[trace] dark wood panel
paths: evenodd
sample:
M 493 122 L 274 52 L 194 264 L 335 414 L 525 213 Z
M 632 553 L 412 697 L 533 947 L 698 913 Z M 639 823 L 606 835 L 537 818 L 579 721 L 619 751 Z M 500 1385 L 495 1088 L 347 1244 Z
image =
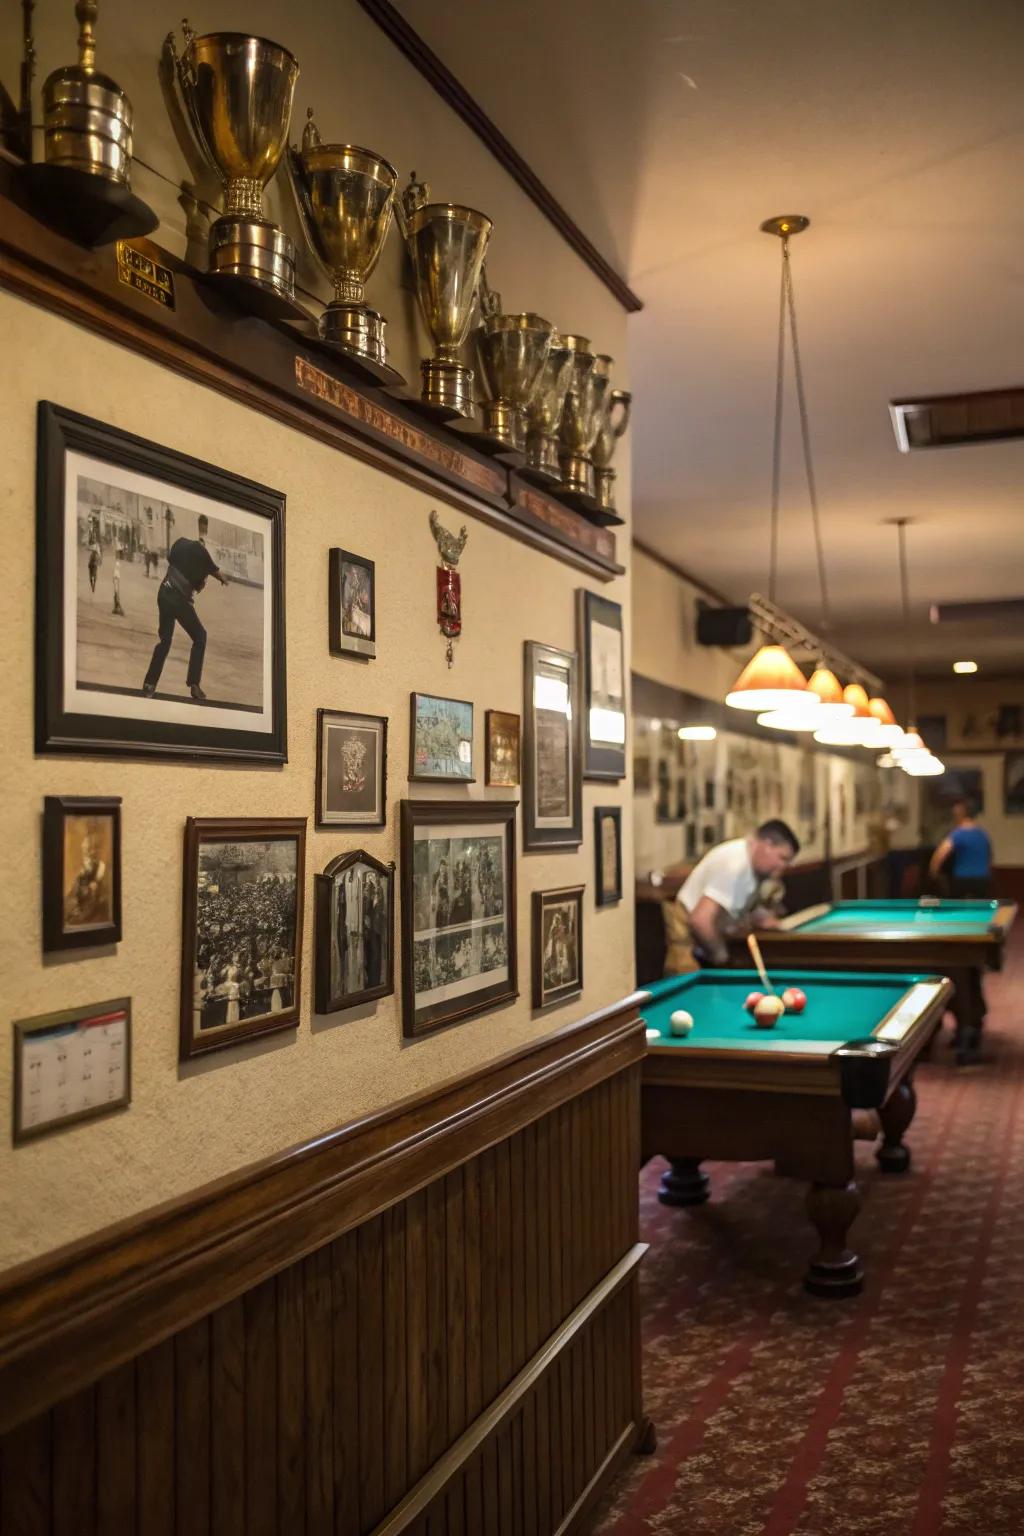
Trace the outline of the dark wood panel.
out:
M 138 1498 L 138 1530 L 158 1536 L 175 1536 L 177 1496 L 175 1470 L 175 1399 L 176 1381 L 174 1340 L 166 1340 L 138 1358 L 136 1367 Z M 214 1503 L 214 1522 L 218 1535 L 235 1536 L 238 1529 L 228 1518 L 218 1523 L 218 1505 Z M 219 1404 L 214 1394 L 210 1399 L 215 1423 Z M 235 1454 L 236 1462 L 244 1455 L 244 1443 Z M 215 1496 L 218 1484 L 215 1476 L 213 1487 Z M 244 1520 L 244 1500 L 240 1514 Z M 94 1470 L 90 1460 L 89 1475 Z
M 114 1370 L 101 1380 L 96 1389 L 96 1525 L 98 1536 L 119 1536 L 134 1525 L 136 1497 L 136 1376 L 134 1363 L 129 1363 Z
M 246 1428 L 246 1515 L 248 1536 L 272 1536 L 276 1529 L 277 1507 L 277 1296 L 275 1280 L 269 1279 L 252 1290 L 244 1297 L 245 1328 Z
M 277 1391 L 278 1529 L 304 1531 L 306 1482 L 305 1453 L 305 1372 L 304 1265 L 299 1263 L 282 1272 L 277 1279 Z
M 203 1319 L 180 1332 L 175 1339 L 176 1418 L 176 1448 L 177 1536 L 207 1536 L 211 1531 L 211 1443 L 210 1340 L 210 1319 Z
M 359 1420 L 359 1384 L 357 1350 L 359 1326 L 358 1299 L 358 1244 L 356 1232 L 348 1232 L 331 1245 L 332 1275 L 332 1345 L 335 1412 L 332 1436 L 334 1476 L 335 1536 L 357 1536 L 361 1529 L 359 1510 L 359 1445 L 356 1430 Z
M 96 1529 L 96 1472 L 97 1388 L 88 1388 L 57 1405 L 52 1416 L 53 1453 L 52 1474 L 52 1527 L 54 1536 L 94 1536 Z M 158 1524 L 154 1526 L 155 1536 L 161 1536 L 166 1527 Z M 139 1452 L 143 1448 L 140 1435 Z M 140 1456 L 140 1484 L 142 1470 Z
M 246 1335 L 244 1302 L 239 1299 L 228 1303 L 211 1315 L 211 1416 L 212 1438 L 211 1491 L 212 1529 L 218 1536 L 245 1536 L 246 1491 L 245 1482 L 246 1422 Z

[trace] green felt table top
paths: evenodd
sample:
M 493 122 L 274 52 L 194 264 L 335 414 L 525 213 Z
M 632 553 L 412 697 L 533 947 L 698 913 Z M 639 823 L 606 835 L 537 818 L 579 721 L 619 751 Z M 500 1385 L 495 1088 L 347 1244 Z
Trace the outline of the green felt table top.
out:
M 1000 904 L 993 900 L 956 900 L 920 903 L 912 900 L 865 900 L 833 903 L 828 910 L 786 931 L 803 934 L 828 933 L 878 934 L 948 935 L 988 931 L 996 916 Z
M 912 974 L 794 970 L 773 966 L 769 976 L 779 993 L 787 986 L 799 986 L 807 995 L 807 1006 L 803 1014 L 784 1014 L 772 1029 L 760 1029 L 742 1006 L 749 992 L 764 990 L 756 971 L 708 970 L 663 978 L 646 986 L 652 1001 L 642 1009 L 650 1046 L 750 1049 L 756 1051 L 808 1051 L 816 1055 L 826 1054 L 848 1041 L 868 1038 L 911 989 L 934 978 Z M 675 1036 L 670 1031 L 670 1014 L 681 1009 L 690 1013 L 695 1023 L 689 1035 Z

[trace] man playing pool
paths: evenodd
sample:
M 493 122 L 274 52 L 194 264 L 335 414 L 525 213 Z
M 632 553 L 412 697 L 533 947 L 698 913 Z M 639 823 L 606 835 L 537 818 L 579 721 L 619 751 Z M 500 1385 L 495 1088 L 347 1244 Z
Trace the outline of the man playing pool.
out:
M 726 940 L 728 929 L 743 919 L 756 928 L 777 927 L 777 918 L 758 901 L 761 882 L 779 877 L 799 852 L 799 842 L 789 825 L 778 818 L 762 823 L 751 836 L 729 840 L 710 850 L 697 864 L 679 890 L 677 897 L 687 916 L 694 962 L 699 966 L 725 966 L 729 962 Z

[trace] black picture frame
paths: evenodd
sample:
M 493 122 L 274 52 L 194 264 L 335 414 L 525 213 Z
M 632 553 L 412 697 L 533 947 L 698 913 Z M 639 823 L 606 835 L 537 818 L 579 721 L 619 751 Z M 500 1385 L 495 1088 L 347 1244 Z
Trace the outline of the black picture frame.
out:
M 128 1107 L 131 1101 L 131 1046 L 132 1006 L 130 997 L 123 997 L 13 1021 L 13 1060 L 12 1145 L 19 1146 L 68 1127 Z M 77 1098 L 76 1089 L 81 1086 L 74 1064 L 68 1065 L 68 1043 L 80 1034 L 89 1042 L 93 1052 L 89 1073 L 95 1084 L 95 1102 L 34 1121 L 24 1114 L 26 1078 L 34 1071 L 31 1065 L 26 1070 L 25 1057 L 33 1044 L 52 1036 L 52 1048 L 65 1058 L 59 1063 L 60 1074 L 71 1082 L 61 1091 L 74 1103 Z M 104 1063 L 97 1064 L 94 1037 L 89 1032 L 100 1027 L 105 1033 L 119 1022 L 123 1025 L 123 1043 L 118 1052 L 122 1091 L 113 1097 L 104 1081 Z
M 488 1011 L 518 997 L 517 970 L 516 801 L 476 801 L 460 803 L 404 800 L 401 804 L 402 1005 L 404 1037 L 414 1039 Z M 432 857 L 430 842 L 450 843 L 460 827 L 467 828 L 466 837 L 479 836 L 479 829 L 500 830 L 503 847 L 503 911 L 500 919 L 491 915 L 464 925 L 455 921 L 417 925 L 417 874 L 420 880 L 420 900 L 422 905 L 424 873 L 428 879 Z M 453 943 L 477 930 L 497 922 L 502 921 L 505 962 L 501 978 L 474 991 L 423 1002 L 423 993 L 417 991 L 417 977 L 421 972 L 417 946 L 427 941 L 435 946 L 439 936 Z M 416 845 L 421 842 L 427 844 L 427 871 L 416 870 Z M 488 973 L 482 969 L 476 973 L 482 977 Z
M 43 826 L 42 932 L 44 952 L 51 952 L 116 944 L 122 937 L 121 818 L 121 797 L 45 796 L 44 801 Z M 109 912 L 109 918 L 68 924 L 65 887 L 68 818 L 79 818 L 91 821 L 110 820 L 108 856 L 99 860 L 103 872 L 92 871 L 98 878 L 76 883 L 82 893 L 76 900 L 95 903 L 104 875 L 109 881 L 109 898 L 104 904 Z
M 580 757 L 580 734 L 575 724 L 578 707 L 578 661 L 576 653 L 528 640 L 524 644 L 523 776 L 523 848 L 529 850 L 578 847 L 582 841 L 582 779 Z M 545 801 L 545 775 L 551 768 L 545 769 L 543 757 L 560 755 L 564 747 L 565 756 L 564 769 L 566 791 L 564 814 L 549 814 L 550 793 Z M 539 710 L 536 706 L 538 680 L 547 681 L 555 698 L 563 691 L 565 698 L 564 722 L 559 709 Z
M 180 1023 L 179 1060 L 184 1061 L 265 1034 L 296 1027 L 300 1021 L 303 914 L 304 905 L 306 818 L 187 818 L 184 837 Z M 200 957 L 197 930 L 199 910 L 199 866 L 202 847 L 222 843 L 240 847 L 278 842 L 294 844 L 294 907 L 290 969 L 276 969 L 283 980 L 274 982 L 274 967 L 263 967 L 263 991 L 271 991 L 270 1008 L 245 1018 L 242 999 L 226 999 L 226 1022 L 210 1026 L 208 1035 L 196 1026 L 197 999 L 202 996 Z M 285 1007 L 273 1009 L 273 993 L 283 991 L 291 998 Z M 231 1001 L 235 1002 L 240 1015 L 237 1021 L 230 1020 Z
M 594 809 L 595 863 L 595 905 L 601 907 L 615 904 L 622 900 L 622 814 L 620 806 L 599 806 Z M 612 879 L 609 883 L 605 857 L 604 835 L 607 826 L 614 827 L 614 867 Z
M 384 863 L 365 850 L 359 849 L 337 856 L 328 863 L 323 872 L 316 875 L 314 885 L 314 916 L 315 958 L 314 970 L 315 1010 L 319 1015 L 338 1012 L 393 994 L 395 989 L 394 943 L 395 939 L 395 863 Z M 386 946 L 380 982 L 347 992 L 337 990 L 332 984 L 332 899 L 340 877 L 360 866 L 366 866 L 385 882 L 385 922 Z M 365 960 L 367 960 L 365 933 L 362 939 Z
M 532 916 L 531 935 L 532 1005 L 535 1010 L 544 1009 L 580 995 L 583 989 L 583 904 L 584 886 L 580 885 L 544 891 L 535 891 L 532 896 Z M 575 964 L 571 977 L 552 986 L 550 977 L 545 976 L 546 943 L 544 934 L 545 914 L 558 907 L 572 907 L 574 914 L 575 938 Z
M 583 777 L 588 780 L 619 781 L 625 777 L 628 721 L 622 605 L 586 589 L 577 589 L 578 639 L 577 643 L 580 660 L 580 734 Z M 594 732 L 595 720 L 607 718 L 610 723 L 616 715 L 621 723 L 621 741 L 614 741 Z M 608 693 L 608 684 L 614 685 L 617 673 L 619 692 L 613 695 Z M 595 647 L 595 637 L 599 629 L 601 633 L 600 643 Z
M 287 761 L 284 493 L 44 400 L 37 408 L 36 689 L 36 752 L 226 760 L 279 764 Z M 152 501 L 165 503 L 165 545 L 175 518 L 171 500 L 191 499 L 190 517 L 207 504 L 238 513 L 240 528 L 253 518 L 261 520 L 260 576 L 270 560 L 269 592 L 264 594 L 264 633 L 269 629 L 271 654 L 261 656 L 261 678 L 269 667 L 269 687 L 264 686 L 262 704 L 252 706 L 214 698 L 198 701 L 157 688 L 155 696 L 144 696 L 142 686 L 157 629 L 157 593 L 161 587 L 159 550 L 149 551 L 143 561 L 148 579 L 152 554 L 157 580 L 149 580 L 147 631 L 144 645 L 135 640 L 139 689 L 91 681 L 81 683 L 65 674 L 65 634 L 69 602 L 75 597 L 74 622 L 78 624 L 79 571 L 70 588 L 68 570 L 67 461 L 73 453 L 96 466 L 153 483 Z M 132 542 L 132 521 L 125 511 L 114 524 L 112 570 L 117 576 L 122 534 Z M 120 584 L 141 548 L 132 545 L 124 573 L 113 583 L 115 617 L 120 605 Z M 73 548 L 78 552 L 80 515 L 76 504 Z M 105 713 L 96 705 L 109 695 L 113 712 Z M 176 625 L 171 648 L 182 643 Z M 264 586 L 239 577 L 238 584 Z M 188 720 L 171 718 L 185 710 Z M 128 626 L 121 632 L 127 637 L 135 632 Z M 148 527 L 160 529 L 160 517 Z M 204 658 L 208 678 L 210 653 Z
M 387 717 L 327 709 L 317 709 L 315 810 L 315 824 L 317 828 L 339 831 L 349 828 L 383 828 L 386 824 L 387 784 Z M 330 732 L 336 728 L 340 733 L 346 730 L 376 733 L 378 741 L 375 779 L 376 787 L 374 811 L 365 814 L 353 813 L 346 815 L 331 811 L 329 805 L 327 764 L 330 756 Z
M 356 657 L 365 660 L 375 659 L 376 655 L 376 598 L 375 561 L 337 547 L 329 550 L 329 647 L 332 655 Z M 346 632 L 344 626 L 342 595 L 344 580 L 344 570 L 346 566 L 362 568 L 368 575 L 370 595 L 370 632 L 364 636 Z
M 410 695 L 409 762 L 409 780 L 413 782 L 425 782 L 459 784 L 471 784 L 476 782 L 474 766 L 475 758 L 475 712 L 473 702 L 413 691 Z M 419 723 L 418 714 L 421 701 L 457 706 L 461 709 L 469 711 L 468 734 L 463 735 L 460 746 L 467 741 L 469 750 L 468 773 L 436 772 L 426 772 L 417 766 L 417 755 L 419 736 Z

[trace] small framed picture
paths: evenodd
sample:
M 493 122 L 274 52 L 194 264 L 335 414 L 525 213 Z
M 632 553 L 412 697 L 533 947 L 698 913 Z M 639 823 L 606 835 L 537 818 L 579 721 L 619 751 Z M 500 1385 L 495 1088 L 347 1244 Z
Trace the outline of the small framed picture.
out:
M 450 699 L 413 692 L 410 697 L 410 780 L 474 783 L 473 736 L 474 705 L 470 702 Z
M 330 650 L 334 655 L 352 655 L 368 659 L 375 658 L 375 565 L 373 561 L 337 548 L 331 548 L 329 564 L 329 600 Z
M 306 819 L 188 818 L 185 831 L 180 1048 L 181 1060 L 235 1044 L 247 1038 L 298 1025 L 299 1021 Z
M 53 1130 L 127 1106 L 131 1098 L 131 999 L 121 998 L 14 1021 L 14 1101 L 12 1121 L 12 1141 L 16 1146 Z
M 485 782 L 488 786 L 505 788 L 518 787 L 520 783 L 520 715 L 494 710 L 488 710 L 485 714 L 485 753 L 486 765 Z
M 51 951 L 119 943 L 122 937 L 121 892 L 121 797 L 94 798 L 46 796 L 44 802 L 43 841 L 43 949 Z
M 525 644 L 524 678 L 523 845 L 526 850 L 554 847 L 575 847 L 582 842 L 581 774 L 579 752 L 579 734 L 576 728 L 577 694 L 577 654 L 528 640 Z
M 595 837 L 596 892 L 595 901 L 597 906 L 611 905 L 621 900 L 622 894 L 621 808 L 617 806 L 596 807 L 594 813 Z
M 619 780 L 626 775 L 626 701 L 622 606 L 614 601 L 581 588 L 578 592 L 579 649 L 582 693 L 581 730 L 584 778 L 592 779 Z
M 317 718 L 316 825 L 321 828 L 369 826 L 382 827 L 386 824 L 386 770 L 387 718 L 320 708 Z
M 332 1013 L 394 993 L 394 863 L 384 864 L 361 849 L 335 857 L 315 879 L 315 1006 L 318 1013 Z
M 583 981 L 582 943 L 583 885 L 533 893 L 532 934 L 532 1004 L 535 1009 L 540 1009 L 576 996 L 582 991 Z

